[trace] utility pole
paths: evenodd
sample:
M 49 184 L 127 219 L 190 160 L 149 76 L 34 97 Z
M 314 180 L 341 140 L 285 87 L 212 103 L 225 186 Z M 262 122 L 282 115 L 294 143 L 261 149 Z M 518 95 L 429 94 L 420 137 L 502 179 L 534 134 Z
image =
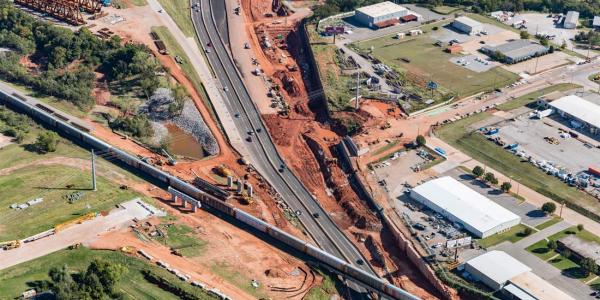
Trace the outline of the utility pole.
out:
M 359 105 L 360 89 L 360 69 L 357 73 L 357 85 L 356 89 L 355 106 L 355 110 L 357 110 L 359 109 Z
M 92 170 L 92 187 L 93 191 L 97 191 L 96 175 L 96 171 L 95 154 L 93 148 L 91 151 Z

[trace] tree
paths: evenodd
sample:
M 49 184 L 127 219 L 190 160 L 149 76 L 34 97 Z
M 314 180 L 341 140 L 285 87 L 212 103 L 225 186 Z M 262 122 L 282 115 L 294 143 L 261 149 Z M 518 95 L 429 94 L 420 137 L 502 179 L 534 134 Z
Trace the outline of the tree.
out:
M 572 252 L 568 249 L 566 248 L 561 251 L 561 255 L 565 257 L 566 258 L 570 258 L 572 256 Z
M 555 240 L 549 240 L 547 244 L 547 247 L 552 250 L 556 250 L 557 248 L 557 244 Z
M 418 135 L 416 139 L 416 141 L 417 145 L 421 147 L 425 145 L 426 144 L 426 140 L 424 136 L 420 135 Z
M 489 182 L 491 183 L 495 178 L 494 174 L 492 172 L 488 172 L 486 173 L 485 173 L 484 177 L 484 181 Z M 497 183 L 497 178 L 496 181 Z
M 580 264 L 582 268 L 586 273 L 586 275 L 587 277 L 590 273 L 595 274 L 598 272 L 598 266 L 594 260 L 590 258 L 583 258 L 580 262 Z
M 520 31 L 520 38 L 523 39 L 529 39 L 530 35 L 527 31 Z
M 509 192 L 512 187 L 511 183 L 509 182 L 503 182 L 501 186 L 500 187 L 501 190 L 506 193 Z
M 39 134 L 38 135 L 35 144 L 34 144 L 36 149 L 41 153 L 55 152 L 59 141 L 59 136 L 55 132 L 49 131 L 45 131 Z
M 579 231 L 583 231 L 584 229 L 584 225 L 582 224 L 578 224 L 577 227 L 578 232 Z
M 480 166 L 475 166 L 472 171 L 472 172 L 477 178 L 481 177 L 484 173 L 484 169 Z
M 524 236 L 528 236 L 532 234 L 533 232 L 533 230 L 529 227 L 525 227 L 522 232 L 523 237 Z
M 564 50 L 565 49 L 567 48 L 567 44 L 565 40 L 564 39 L 560 47 L 560 48 Z
M 554 53 L 555 49 L 554 45 L 550 45 L 548 50 L 548 54 L 549 52 L 550 54 Z
M 547 202 L 543 204 L 541 210 L 547 214 L 551 214 L 555 212 L 556 208 L 556 207 L 555 203 L 551 202 Z
M 499 182 L 497 178 L 495 177 L 491 177 L 493 178 L 490 178 L 489 182 L 493 185 L 497 185 Z
M 49 286 L 57 300 L 97 299 L 121 299 L 122 295 L 116 291 L 115 287 L 127 269 L 122 265 L 98 260 L 94 260 L 90 264 L 85 272 L 77 274 L 71 275 L 68 270 L 67 265 L 60 268 L 52 268 L 49 272 L 50 281 Z
M 541 45 L 548 47 L 549 45 L 549 40 L 545 37 L 543 37 L 539 39 Z

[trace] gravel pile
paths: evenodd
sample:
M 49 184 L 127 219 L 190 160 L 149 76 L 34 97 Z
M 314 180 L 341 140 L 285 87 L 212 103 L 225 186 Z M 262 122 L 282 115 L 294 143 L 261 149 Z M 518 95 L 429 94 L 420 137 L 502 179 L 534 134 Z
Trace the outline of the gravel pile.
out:
M 181 114 L 173 119 L 173 123 L 187 133 L 192 135 L 203 147 L 210 155 L 215 155 L 219 153 L 219 147 L 215 138 L 195 106 L 191 100 L 187 100 L 184 104 Z
M 156 134 L 154 140 L 159 141 L 168 134 L 167 130 L 163 124 L 169 122 L 171 122 L 188 134 L 192 135 L 203 147 L 205 151 L 211 155 L 215 155 L 219 153 L 219 147 L 216 140 L 192 101 L 188 99 L 184 102 L 183 108 L 181 114 L 175 117 L 171 117 L 168 111 L 169 104 L 174 101 L 171 90 L 167 88 L 159 88 L 154 93 L 149 100 L 139 107 L 138 113 L 147 115 L 151 122 Z

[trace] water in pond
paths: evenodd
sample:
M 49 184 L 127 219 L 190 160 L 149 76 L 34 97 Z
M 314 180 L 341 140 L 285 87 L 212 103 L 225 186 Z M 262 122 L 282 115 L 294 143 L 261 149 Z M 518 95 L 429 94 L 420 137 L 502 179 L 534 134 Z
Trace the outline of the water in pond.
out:
M 165 125 L 170 135 L 171 141 L 169 146 L 171 151 L 175 154 L 180 156 L 184 156 L 196 159 L 200 159 L 206 156 L 202 145 L 195 140 L 194 137 L 173 124 L 167 123 Z

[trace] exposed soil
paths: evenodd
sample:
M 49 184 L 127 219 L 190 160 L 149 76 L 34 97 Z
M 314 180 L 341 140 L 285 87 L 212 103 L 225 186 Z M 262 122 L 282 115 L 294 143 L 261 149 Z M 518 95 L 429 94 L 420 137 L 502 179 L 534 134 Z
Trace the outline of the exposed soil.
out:
M 387 118 L 402 118 L 401 112 L 395 106 L 376 101 L 362 101 L 360 110 L 356 112 L 343 112 L 335 117 L 339 120 L 348 120 L 335 123 L 326 122 L 321 105 L 311 105 L 309 96 L 313 93 L 313 77 L 301 75 L 311 73 L 306 54 L 306 43 L 301 40 L 299 34 L 299 19 L 295 19 L 293 14 L 287 18 L 264 18 L 265 9 L 274 3 L 269 0 L 241 0 L 242 7 L 248 21 L 245 25 L 248 38 L 254 44 L 251 48 L 265 76 L 275 84 L 284 101 L 291 108 L 284 114 L 264 114 L 263 118 L 276 145 L 290 167 L 349 237 L 354 240 L 361 251 L 374 265 L 379 274 L 392 273 L 392 282 L 425 299 L 436 298 L 434 290 L 414 267 L 406 259 L 392 256 L 400 251 L 393 245 L 382 240 L 393 238 L 382 227 L 378 219 L 351 187 L 346 176 L 339 166 L 331 150 L 340 140 L 340 134 L 345 134 L 348 130 L 347 125 L 356 121 L 363 131 L 373 128 L 385 127 Z M 371 245 L 379 250 L 381 257 L 377 258 L 377 251 L 369 251 L 363 242 L 370 236 Z

